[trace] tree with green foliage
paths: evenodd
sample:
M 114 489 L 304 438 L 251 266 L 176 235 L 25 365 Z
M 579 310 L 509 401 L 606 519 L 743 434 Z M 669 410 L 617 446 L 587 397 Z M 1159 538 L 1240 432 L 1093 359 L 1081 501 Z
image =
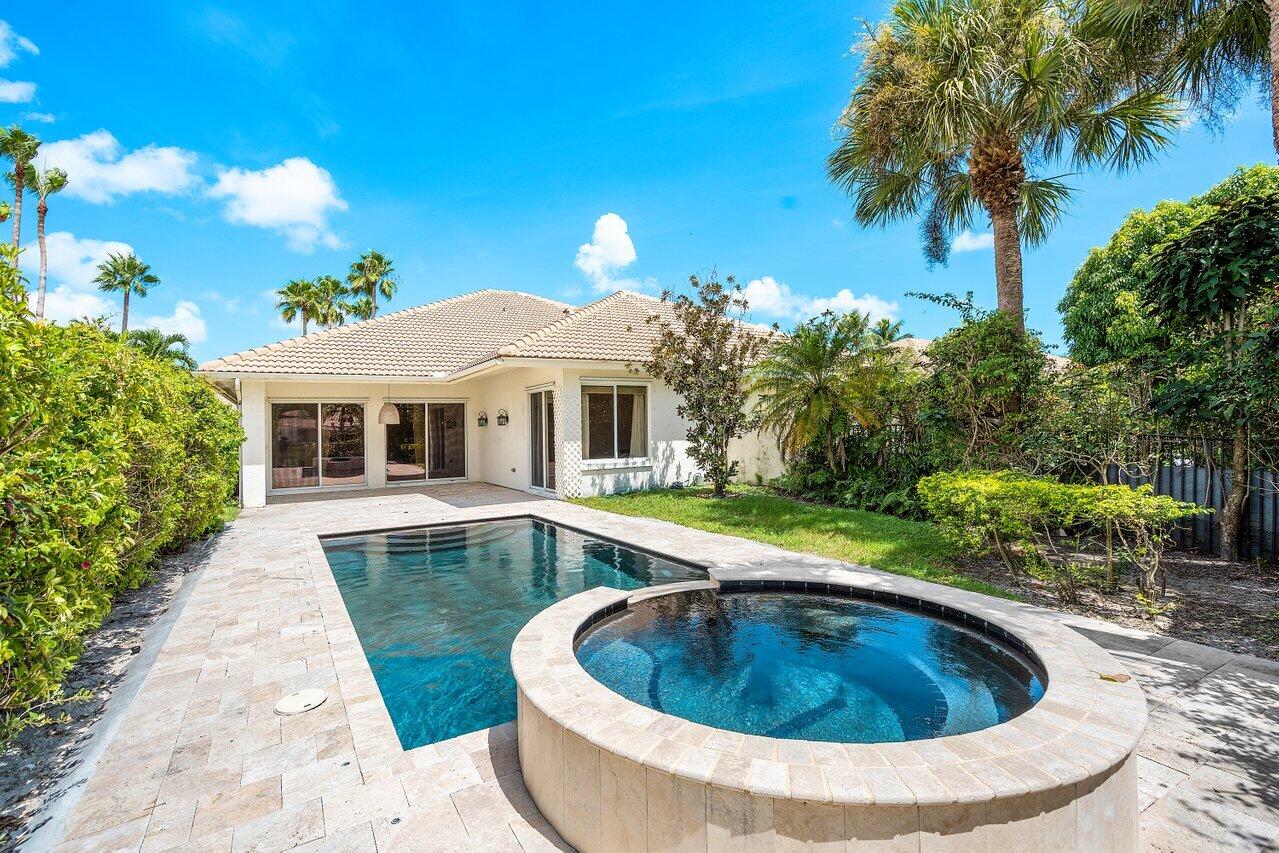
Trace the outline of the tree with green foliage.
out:
M 275 306 L 284 322 L 291 323 L 300 318 L 303 337 L 307 335 L 309 322 L 316 319 L 319 313 L 319 296 L 314 282 L 306 279 L 295 279 L 276 291 L 277 300 Z
M 984 311 L 973 306 L 971 292 L 964 301 L 950 295 L 930 298 L 934 301 L 961 311 L 962 324 L 932 342 L 925 352 L 928 368 L 923 391 L 925 399 L 920 419 L 934 432 L 938 456 L 966 466 L 1005 467 L 1022 461 L 1023 436 L 1038 414 L 1047 370 L 1047 358 L 1038 335 L 1028 332 L 1006 311 Z
M 166 333 L 153 328 L 128 331 L 127 343 L 152 358 L 164 363 L 188 370 L 193 370 L 198 366 L 189 353 L 190 341 L 185 335 L 178 333 Z
M 1262 434 L 1279 435 L 1279 270 L 1279 193 L 1269 193 L 1232 201 L 1163 246 L 1151 260 L 1143 293 L 1151 319 L 1166 335 L 1158 357 L 1153 360 L 1152 402 L 1157 416 L 1172 424 L 1230 438 L 1232 479 L 1221 515 L 1222 554 L 1232 560 L 1239 558 L 1239 524 L 1249 489 L 1250 441 Z
M 1060 304 L 1065 337 L 1072 360 L 1091 366 L 1118 360 L 1131 360 L 1155 356 L 1164 344 L 1166 332 L 1147 311 L 1144 296 L 1151 261 L 1161 244 L 1182 235 L 1214 213 L 1219 206 L 1246 197 L 1279 190 L 1279 167 L 1261 164 L 1239 169 L 1203 194 L 1186 201 L 1162 201 L 1149 211 L 1139 210 L 1132 212 L 1104 247 L 1094 248 L 1074 275 Z
M 369 319 L 376 316 L 378 308 L 378 295 L 388 300 L 394 296 L 398 283 L 393 264 L 386 256 L 375 250 L 369 250 L 352 263 L 347 278 L 349 291 L 357 300 L 351 303 L 354 315 L 362 319 Z
M 644 372 L 669 386 L 678 395 L 677 414 L 687 422 L 688 454 L 711 483 L 715 497 L 725 497 L 727 485 L 739 467 L 738 461 L 729 459 L 729 442 L 744 435 L 754 421 L 747 408 L 750 393 L 747 373 L 762 353 L 770 334 L 744 323 L 747 306 L 740 287 L 731 275 L 721 284 L 714 272 L 704 281 L 694 274 L 689 280 L 692 295 L 664 293 L 662 299 L 670 305 L 670 315 L 656 314 L 646 319 L 656 330 L 650 359 L 641 366 Z
M 928 260 L 945 263 L 953 231 L 979 226 L 979 210 L 993 226 L 997 304 L 1019 330 L 1024 329 L 1022 247 L 1043 244 L 1069 201 L 1071 189 L 1049 170 L 1068 163 L 1072 168 L 1128 169 L 1147 161 L 1169 141 L 1180 114 L 1172 96 L 1146 84 L 1152 79 L 1114 61 L 1109 40 L 1088 38 L 1078 25 L 1076 5 L 1050 0 L 962 0 L 943 2 L 896 1 L 886 22 L 871 30 L 860 47 L 862 62 L 857 83 L 839 122 L 845 134 L 827 162 L 830 177 L 853 194 L 857 221 L 878 227 L 903 218 L 919 217 Z
M 1113 40 L 1117 56 L 1137 69 L 1148 70 L 1152 61 L 1159 64 L 1170 86 L 1194 103 L 1211 125 L 1221 125 L 1223 115 L 1233 110 L 1241 98 L 1258 84 L 1269 93 L 1273 146 L 1279 154 L 1279 10 L 1269 0 L 1089 0 L 1084 26 L 1090 32 Z
M 21 231 L 21 220 L 23 196 L 26 190 L 27 167 L 37 155 L 41 142 L 38 138 L 13 125 L 8 128 L 0 128 L 0 156 L 12 161 L 14 165 L 12 172 L 15 197 L 13 208 L 12 244 L 15 249 L 19 247 Z
M 888 371 L 888 353 L 876 338 L 866 314 L 855 312 L 839 315 L 829 312 L 798 325 L 791 334 L 773 341 L 751 373 L 750 392 L 758 396 L 755 407 L 759 428 L 774 433 L 784 460 L 791 461 L 812 444 L 820 446 L 831 472 L 839 475 L 846 467 L 845 439 L 854 426 L 870 429 L 878 426 L 877 396 Z
M 160 283 L 160 279 L 152 273 L 149 265 L 141 262 L 135 254 L 111 253 L 105 261 L 97 266 L 98 274 L 94 279 L 102 292 L 123 293 L 120 335 L 125 336 L 128 332 L 128 320 L 131 295 L 136 295 L 140 298 L 146 297 L 150 289 Z
M 346 320 L 347 306 L 346 299 L 349 293 L 345 284 L 339 279 L 330 275 L 322 275 L 313 280 L 315 313 L 314 319 L 326 329 L 331 329 L 335 326 L 342 325 Z

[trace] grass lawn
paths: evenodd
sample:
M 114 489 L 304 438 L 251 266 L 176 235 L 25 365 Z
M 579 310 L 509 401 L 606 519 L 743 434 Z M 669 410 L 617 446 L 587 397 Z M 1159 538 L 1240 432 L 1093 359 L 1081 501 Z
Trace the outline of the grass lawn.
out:
M 648 517 L 677 523 L 692 528 L 751 539 L 795 551 L 871 566 L 886 571 L 1013 600 L 1018 597 L 983 581 L 964 576 L 953 567 L 956 551 L 933 525 L 875 513 L 802 503 L 755 487 L 741 486 L 732 488 L 728 499 L 714 500 L 707 489 L 660 490 L 578 499 L 575 503 L 624 515 Z

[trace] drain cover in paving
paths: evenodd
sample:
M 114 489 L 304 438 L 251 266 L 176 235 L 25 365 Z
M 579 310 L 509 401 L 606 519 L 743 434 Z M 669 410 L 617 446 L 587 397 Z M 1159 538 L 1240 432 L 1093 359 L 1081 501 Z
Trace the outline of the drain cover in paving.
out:
M 323 690 L 313 688 L 299 691 L 283 697 L 277 704 L 274 710 L 277 715 L 296 715 L 313 709 L 326 702 L 327 696 Z

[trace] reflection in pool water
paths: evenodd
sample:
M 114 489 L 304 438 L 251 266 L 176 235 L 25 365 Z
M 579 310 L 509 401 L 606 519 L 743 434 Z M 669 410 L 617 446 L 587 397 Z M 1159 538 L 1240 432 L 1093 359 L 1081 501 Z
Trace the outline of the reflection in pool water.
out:
M 526 518 L 325 540 L 323 548 L 403 747 L 409 749 L 515 719 L 515 687 L 509 660 L 511 645 L 520 628 L 543 608 L 578 592 L 598 586 L 633 589 L 652 584 L 706 578 L 706 572 L 537 520 Z
M 1044 693 L 1044 681 L 1035 665 L 1013 649 L 976 631 L 917 612 L 844 597 L 788 592 L 697 592 L 666 595 L 642 601 L 598 623 L 580 639 L 577 656 L 589 673 L 612 690 L 640 704 L 708 726 L 770 737 L 858 743 L 915 740 L 970 732 L 1001 723 L 1029 709 Z

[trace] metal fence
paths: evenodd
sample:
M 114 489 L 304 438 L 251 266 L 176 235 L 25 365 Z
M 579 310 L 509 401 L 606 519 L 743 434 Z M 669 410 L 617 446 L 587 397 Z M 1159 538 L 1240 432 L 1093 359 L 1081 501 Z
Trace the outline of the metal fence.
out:
M 1179 523 L 1172 532 L 1175 545 L 1181 549 L 1215 553 L 1220 541 L 1220 514 L 1233 481 L 1229 460 L 1229 444 L 1215 439 L 1184 435 L 1134 435 L 1128 457 L 1141 462 L 1126 466 L 1110 465 L 1107 483 L 1133 485 L 1152 484 L 1156 492 L 1214 510 Z M 1250 488 L 1241 523 L 1240 552 L 1244 559 L 1279 560 L 1279 471 L 1265 469 L 1254 469 L 1248 472 Z M 924 435 L 918 427 L 892 425 L 877 432 L 882 460 L 898 454 L 917 452 Z
M 1151 483 L 1156 492 L 1214 510 L 1179 523 L 1172 533 L 1175 542 L 1181 549 L 1215 553 L 1220 542 L 1220 514 L 1233 482 L 1234 475 L 1227 461 L 1228 445 L 1218 440 L 1180 435 L 1137 437 L 1134 457 L 1148 460 L 1147 464 L 1122 467 L 1111 465 L 1107 482 L 1134 485 Z M 1240 533 L 1240 554 L 1245 559 L 1279 560 L 1279 472 L 1254 468 L 1248 472 L 1250 490 L 1244 509 Z

